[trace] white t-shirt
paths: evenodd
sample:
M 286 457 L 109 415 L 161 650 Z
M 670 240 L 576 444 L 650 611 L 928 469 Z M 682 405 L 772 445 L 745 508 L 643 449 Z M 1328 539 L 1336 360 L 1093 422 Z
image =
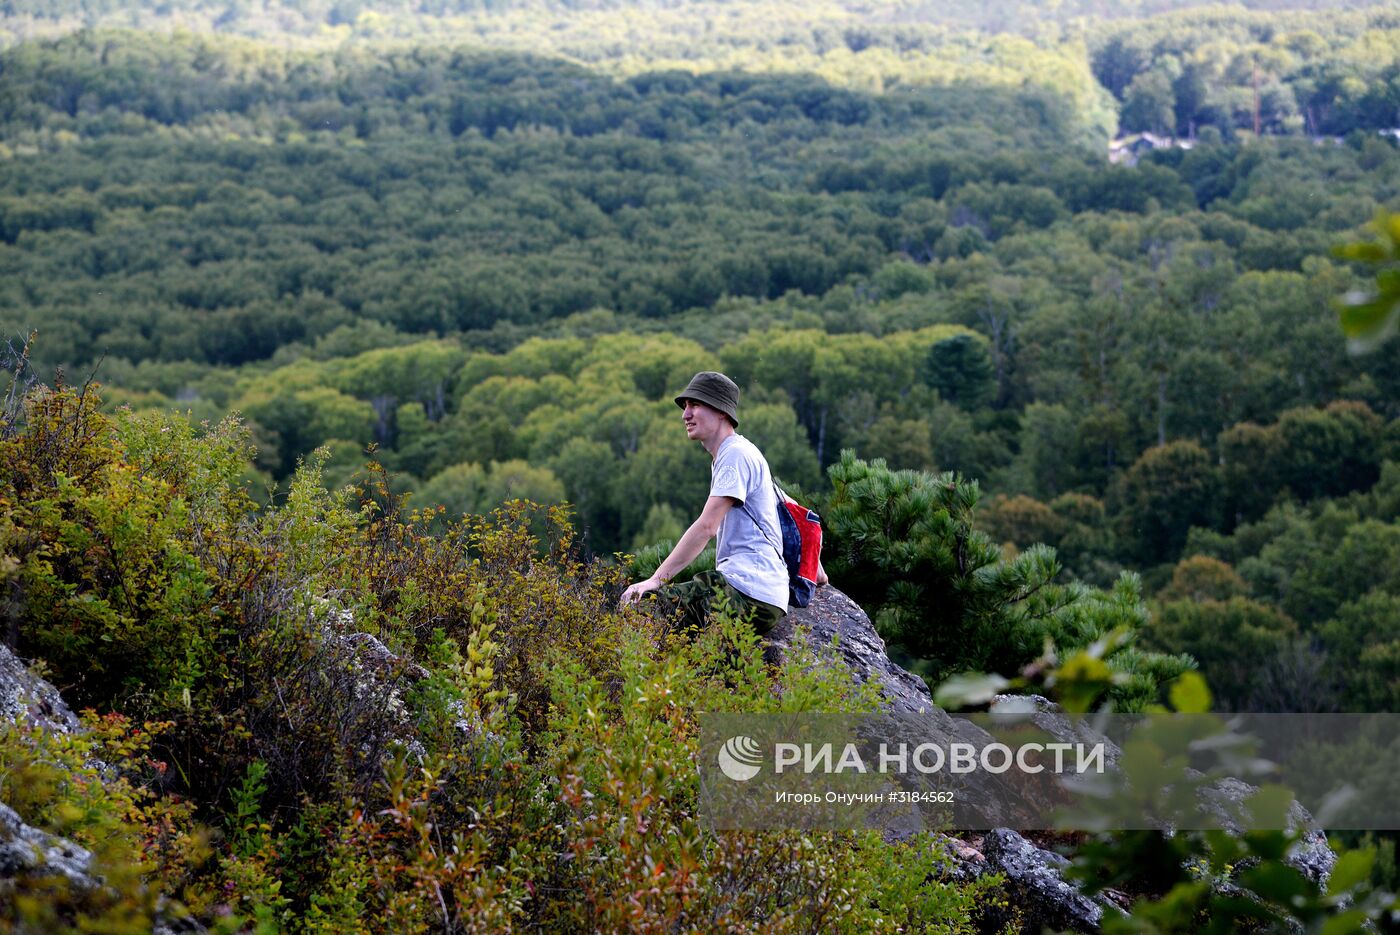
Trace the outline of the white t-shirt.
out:
M 717 534 L 716 566 L 731 586 L 750 598 L 786 610 L 788 598 L 788 571 L 781 554 L 781 532 L 777 513 L 778 499 L 769 467 L 758 448 L 742 436 L 734 434 L 721 443 L 713 463 L 710 496 L 726 496 L 739 500 L 743 505 L 730 508 Z

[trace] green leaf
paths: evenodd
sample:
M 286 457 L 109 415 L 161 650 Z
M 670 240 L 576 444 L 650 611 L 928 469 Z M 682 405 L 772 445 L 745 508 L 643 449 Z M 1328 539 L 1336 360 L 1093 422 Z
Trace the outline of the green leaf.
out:
M 1334 249 L 1334 254 L 1343 259 L 1364 262 L 1381 262 L 1388 256 L 1386 250 L 1378 243 L 1368 241 L 1340 245 Z
M 1348 339 L 1349 350 L 1354 354 L 1372 350 L 1394 334 L 1400 321 L 1400 269 L 1396 268 L 1397 253 L 1400 249 L 1400 216 L 1380 211 L 1369 226 L 1382 238 L 1378 241 L 1363 241 L 1340 245 L 1332 251 L 1336 256 L 1378 267 L 1371 288 L 1353 290 L 1333 301 L 1339 313 L 1341 326 Z
M 1251 819 L 1251 830 L 1285 830 L 1288 823 L 1288 815 L 1295 798 L 1293 792 L 1287 788 L 1276 784 L 1266 784 L 1249 798 L 1247 804 Z
M 1240 876 L 1241 882 L 1257 895 L 1270 902 L 1284 906 L 1292 905 L 1294 898 L 1306 895 L 1310 885 L 1306 878 L 1298 871 L 1280 862 L 1266 861 L 1245 870 Z
M 1237 836 L 1223 830 L 1216 829 L 1204 831 L 1203 836 L 1208 843 L 1208 854 L 1212 870 L 1219 874 L 1228 873 L 1232 867 L 1242 859 L 1245 854 L 1244 844 Z
M 1364 911 L 1359 909 L 1353 909 L 1326 920 L 1320 930 L 1321 935 L 1347 935 L 1370 930 L 1367 925 L 1366 915 Z
M 1379 326 L 1394 303 L 1381 297 L 1373 291 L 1354 290 L 1347 293 L 1338 300 L 1339 313 L 1345 330 L 1349 333 Z
M 1211 695 L 1204 678 L 1198 672 L 1188 671 L 1173 682 L 1169 690 L 1169 699 L 1172 706 L 1176 711 L 1184 713 L 1208 713 L 1210 709 Z
M 1377 272 L 1375 279 L 1380 296 L 1392 299 L 1400 299 L 1400 270 L 1393 267 L 1387 267 Z
M 1282 860 L 1287 854 L 1291 841 L 1290 835 L 1282 830 L 1273 829 L 1247 831 L 1243 836 L 1248 852 L 1253 856 L 1262 860 Z
M 1374 222 L 1374 226 L 1383 233 L 1389 236 L 1392 243 L 1400 244 L 1400 214 L 1392 214 L 1380 212 Z
M 1341 327 L 1344 333 L 1358 349 L 1367 349 L 1378 344 L 1394 332 L 1400 313 L 1400 301 L 1378 297 L 1373 293 L 1353 291 L 1346 294 L 1336 303 Z
M 1338 859 L 1329 877 L 1327 892 L 1328 896 L 1337 896 L 1350 890 L 1369 879 L 1375 857 L 1375 849 L 1370 848 L 1358 850 L 1350 850 L 1343 853 Z
M 1077 682 L 1096 683 L 1106 683 L 1112 680 L 1113 672 L 1110 666 L 1100 658 L 1086 651 L 1080 651 L 1069 657 L 1056 672 L 1056 684 Z
M 951 677 L 942 683 L 936 691 L 934 700 L 937 705 L 944 708 L 955 708 L 985 704 L 991 701 L 993 696 L 1005 690 L 1010 684 L 1008 680 L 998 674 L 962 673 Z

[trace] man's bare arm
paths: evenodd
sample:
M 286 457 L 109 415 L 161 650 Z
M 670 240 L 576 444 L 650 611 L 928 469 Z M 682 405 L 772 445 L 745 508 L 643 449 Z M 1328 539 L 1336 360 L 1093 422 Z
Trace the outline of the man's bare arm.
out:
M 642 595 L 663 585 L 691 563 L 704 549 L 717 533 L 725 516 L 738 501 L 730 497 L 710 496 L 700 515 L 685 532 L 669 554 L 649 579 L 631 585 L 624 592 L 621 599 L 622 603 L 631 603 L 640 599 Z

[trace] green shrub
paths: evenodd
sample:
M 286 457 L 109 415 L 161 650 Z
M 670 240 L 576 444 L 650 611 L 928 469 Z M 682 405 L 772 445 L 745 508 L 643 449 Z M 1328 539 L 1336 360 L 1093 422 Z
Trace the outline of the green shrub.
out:
M 72 841 L 92 852 L 91 876 L 102 881 L 101 887 L 81 888 L 57 873 L 40 878 L 21 874 L 6 880 L 0 893 L 0 929 L 21 931 L 149 933 L 161 893 L 174 900 L 163 910 L 167 919 L 193 912 L 205 916 L 215 908 L 218 895 L 208 883 L 209 834 L 194 821 L 192 804 L 178 796 L 162 794 L 167 764 L 151 757 L 152 741 L 169 724 L 134 724 L 120 715 L 97 716 L 89 711 L 83 715 L 83 731 L 65 734 L 0 721 L 0 800 L 13 808 L 28 825 Z
M 1034 544 L 1013 558 L 1005 558 L 988 535 L 973 527 L 979 485 L 950 473 L 935 476 L 921 471 L 890 471 L 882 461 L 864 462 L 847 451 L 829 470 L 834 492 L 821 508 L 829 543 L 823 557 L 832 580 L 870 611 L 883 636 L 923 663 L 927 678 L 935 683 L 964 671 L 990 671 L 1013 677 L 1044 654 L 1067 653 L 1111 639 L 1112 649 L 1101 657 L 1117 707 L 1134 711 L 1155 700 L 1159 685 L 1191 667 L 1190 659 L 1136 650 L 1133 637 L 1149 618 L 1137 577 L 1124 573 L 1109 591 L 1055 581 L 1060 569 L 1053 548 Z
M 149 929 L 157 891 L 169 893 L 208 924 L 260 932 L 738 929 L 965 932 L 985 908 L 1002 904 L 994 880 L 965 885 L 942 881 L 945 859 L 926 839 L 895 847 L 863 834 L 714 834 L 698 822 L 698 712 L 863 711 L 877 707 L 877 694 L 799 638 L 779 667 L 768 666 L 753 632 L 722 607 L 705 631 L 682 638 L 660 620 L 617 604 L 623 569 L 580 559 L 566 509 L 513 502 L 492 514 L 438 526 L 439 511 L 413 512 L 377 464 L 355 490 L 327 491 L 319 453 L 297 469 L 282 500 L 255 512 L 240 485 L 249 452 L 236 422 L 199 430 L 179 416 L 100 414 L 94 396 L 61 388 L 31 397 L 26 424 L 0 440 L 5 579 L 18 590 L 21 644 L 98 707 L 165 719 L 157 739 L 132 734 L 121 747 L 162 762 L 160 783 L 103 782 L 85 765 L 88 740 L 12 735 L 0 739 L 1 783 L 28 819 L 96 846 L 101 860 L 117 862 L 111 899 L 39 891 L 13 902 L 12 917 L 45 925 Z M 59 751 L 68 771 L 44 772 L 48 748 Z M 216 830 L 206 837 L 192 822 L 195 809 Z M 107 743 L 125 727 L 92 734 Z

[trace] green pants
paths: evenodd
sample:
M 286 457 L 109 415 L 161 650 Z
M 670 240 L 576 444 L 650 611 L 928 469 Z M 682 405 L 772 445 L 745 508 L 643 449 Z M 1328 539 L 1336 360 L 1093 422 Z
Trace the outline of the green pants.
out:
M 711 606 L 721 592 L 727 597 L 730 607 L 742 617 L 750 621 L 759 635 L 766 635 L 785 614 L 777 607 L 752 599 L 731 586 L 718 570 L 708 570 L 698 574 L 689 581 L 664 586 L 656 592 L 658 604 L 663 614 L 669 617 L 679 616 L 679 626 L 683 631 L 700 630 L 706 625 Z

